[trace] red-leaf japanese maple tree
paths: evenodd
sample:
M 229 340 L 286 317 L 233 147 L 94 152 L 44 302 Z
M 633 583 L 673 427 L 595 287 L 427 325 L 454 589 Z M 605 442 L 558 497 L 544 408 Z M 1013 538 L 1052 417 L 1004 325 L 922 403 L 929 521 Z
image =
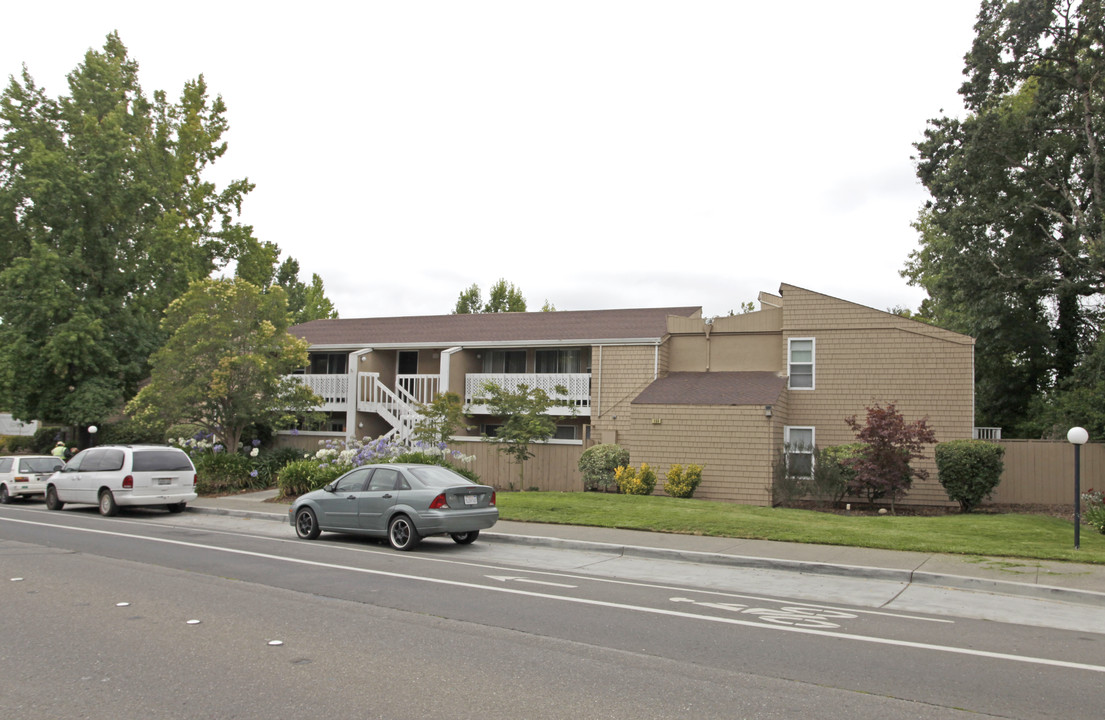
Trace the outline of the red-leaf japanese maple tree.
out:
M 892 513 L 895 508 L 895 501 L 910 491 L 914 477 L 922 480 L 928 477 L 928 471 L 910 467 L 911 461 L 921 458 L 923 445 L 936 443 L 935 432 L 927 425 L 927 417 L 908 424 L 893 402 L 882 408 L 877 402 L 873 407 L 867 407 L 866 423 L 861 425 L 855 415 L 844 419 L 865 447 L 859 455 L 844 461 L 856 473 L 848 492 L 855 495 L 866 496 L 869 502 L 889 496 Z

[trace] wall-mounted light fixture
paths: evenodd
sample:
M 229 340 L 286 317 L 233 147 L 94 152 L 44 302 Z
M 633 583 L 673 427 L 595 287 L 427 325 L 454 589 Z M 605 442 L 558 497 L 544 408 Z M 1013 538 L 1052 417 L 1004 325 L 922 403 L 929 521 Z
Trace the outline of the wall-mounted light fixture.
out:
M 764 416 L 770 418 L 773 414 L 773 410 L 771 405 L 764 405 Z

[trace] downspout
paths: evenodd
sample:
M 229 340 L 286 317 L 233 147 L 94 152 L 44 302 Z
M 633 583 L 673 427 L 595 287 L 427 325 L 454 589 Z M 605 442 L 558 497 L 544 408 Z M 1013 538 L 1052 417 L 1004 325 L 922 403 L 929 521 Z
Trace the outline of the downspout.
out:
M 597 383 L 596 406 L 593 417 L 596 419 L 601 419 L 602 377 L 602 354 L 603 346 L 598 346 L 599 351 L 598 362 L 598 378 Z

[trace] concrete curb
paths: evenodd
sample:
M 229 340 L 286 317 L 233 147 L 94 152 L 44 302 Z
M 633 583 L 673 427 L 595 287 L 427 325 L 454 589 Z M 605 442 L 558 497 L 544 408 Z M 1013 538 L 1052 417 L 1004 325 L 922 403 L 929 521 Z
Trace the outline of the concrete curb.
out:
M 551 547 L 624 556 L 737 567 L 915 584 L 1035 598 L 1101 607 L 1105 607 L 1105 593 L 1043 585 L 996 580 L 904 569 L 885 568 L 713 553 L 546 537 L 489 532 L 483 531 L 480 536 L 486 541 L 535 547 Z M 287 513 L 246 510 L 189 505 L 187 512 L 273 521 L 287 523 Z

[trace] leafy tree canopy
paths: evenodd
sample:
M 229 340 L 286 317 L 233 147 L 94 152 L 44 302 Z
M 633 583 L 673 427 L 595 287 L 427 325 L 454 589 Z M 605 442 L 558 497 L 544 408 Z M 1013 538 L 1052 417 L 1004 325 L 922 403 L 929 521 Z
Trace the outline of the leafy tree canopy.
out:
M 0 402 L 21 418 L 81 424 L 100 421 L 123 405 L 147 374 L 147 358 L 166 336 L 158 324 L 166 307 L 191 284 L 258 245 L 249 228 L 234 221 L 251 183 L 237 179 L 219 190 L 203 174 L 225 152 L 226 110 L 221 97 L 210 98 L 203 76 L 186 83 L 177 102 L 170 102 L 161 90 L 148 97 L 138 84 L 138 64 L 130 58 L 118 35 L 111 33 L 100 51 L 90 50 L 68 77 L 68 94 L 54 99 L 37 86 L 27 69 L 11 79 L 0 97 L 0 362 Z
M 453 314 L 496 313 L 501 312 L 526 312 L 526 302 L 520 290 L 512 284 L 508 284 L 504 279 L 500 279 L 491 289 L 487 303 L 482 305 L 481 292 L 478 284 L 474 284 L 460 293 L 457 303 L 454 308 Z M 546 300 L 546 308 L 553 310 L 556 309 Z
M 256 286 L 241 279 L 208 279 L 195 282 L 188 292 L 169 306 L 163 325 L 170 338 L 151 358 L 151 380 L 127 406 L 127 413 L 144 424 L 164 427 L 176 423 L 193 423 L 213 432 L 231 453 L 237 449 L 244 428 L 254 423 L 280 427 L 293 425 L 297 414 L 306 414 L 322 402 L 307 386 L 289 374 L 307 364 L 307 343 L 287 333 L 289 319 L 283 290 L 277 287 L 266 293 Z
M 959 90 L 968 113 L 963 119 L 946 116 L 931 120 L 918 149 L 917 174 L 931 195 L 916 223 L 921 245 L 912 255 L 902 274 L 929 293 L 921 308 L 921 318 L 976 337 L 976 423 L 1003 427 L 1009 436 L 1035 435 L 1040 429 L 1033 408 L 1058 401 L 1062 394 L 1072 390 L 1075 372 L 1100 333 L 1100 302 L 1105 276 L 1105 22 L 1102 0 L 983 0 L 978 18 L 974 43 L 966 58 L 966 81 Z

